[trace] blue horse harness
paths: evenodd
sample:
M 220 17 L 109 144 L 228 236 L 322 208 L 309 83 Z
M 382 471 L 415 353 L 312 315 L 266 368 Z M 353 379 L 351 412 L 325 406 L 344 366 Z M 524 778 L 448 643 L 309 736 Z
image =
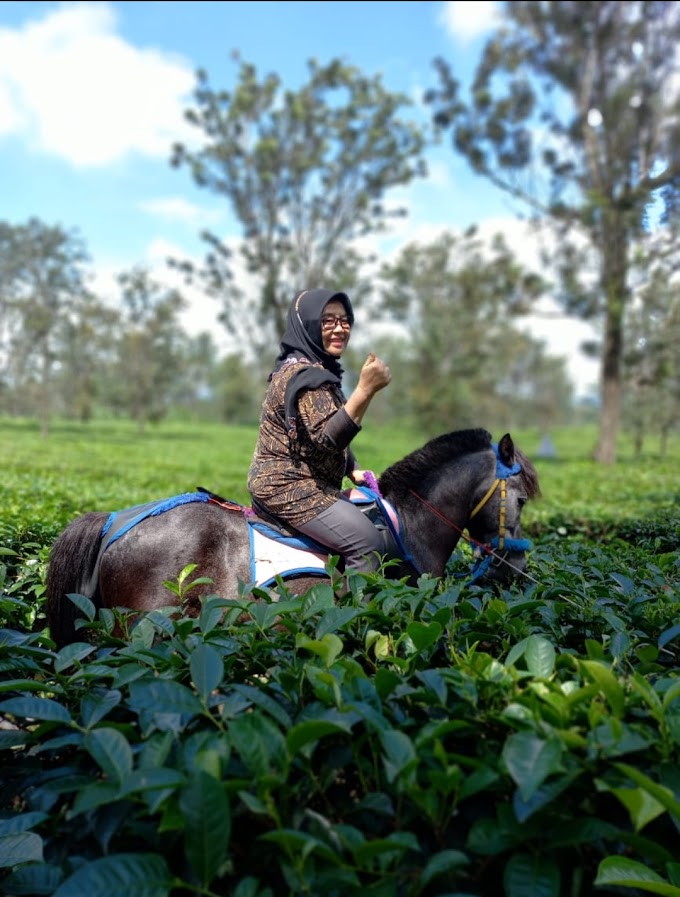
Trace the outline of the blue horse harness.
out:
M 497 550 L 504 552 L 522 552 L 531 549 L 531 542 L 526 539 L 517 539 L 506 537 L 506 521 L 507 481 L 510 477 L 521 473 L 521 466 L 517 461 L 511 466 L 507 466 L 500 457 L 498 445 L 494 443 L 493 447 L 496 457 L 496 477 L 490 488 L 471 513 L 470 519 L 474 518 L 487 503 L 496 491 L 500 488 L 499 529 L 499 534 L 488 543 L 479 546 L 480 552 L 473 566 L 471 573 L 471 583 L 484 574 L 497 556 L 493 553 Z M 461 577 L 466 574 L 456 574 Z

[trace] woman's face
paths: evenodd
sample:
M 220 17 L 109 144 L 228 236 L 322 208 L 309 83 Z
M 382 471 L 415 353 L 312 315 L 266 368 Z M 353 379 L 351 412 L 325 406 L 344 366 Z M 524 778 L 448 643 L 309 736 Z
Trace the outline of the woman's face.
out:
M 341 356 L 350 339 L 351 326 L 344 305 L 338 300 L 332 300 L 324 306 L 321 318 L 321 332 L 323 347 L 328 354 L 337 358 Z

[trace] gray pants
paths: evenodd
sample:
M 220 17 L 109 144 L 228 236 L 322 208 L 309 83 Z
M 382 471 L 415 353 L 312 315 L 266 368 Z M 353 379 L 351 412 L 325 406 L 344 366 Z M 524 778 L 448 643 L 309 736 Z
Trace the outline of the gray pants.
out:
M 305 524 L 295 526 L 299 531 L 327 547 L 331 554 L 341 555 L 344 559 L 346 569 L 364 572 L 375 572 L 380 565 L 385 548 L 381 532 L 373 525 L 363 512 L 348 500 L 339 499 L 333 505 Z

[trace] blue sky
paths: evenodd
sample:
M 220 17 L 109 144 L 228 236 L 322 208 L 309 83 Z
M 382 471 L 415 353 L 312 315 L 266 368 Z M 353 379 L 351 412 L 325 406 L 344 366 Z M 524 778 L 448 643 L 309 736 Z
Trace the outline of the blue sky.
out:
M 167 255 L 200 256 L 199 230 L 206 224 L 227 236 L 232 226 L 224 201 L 194 186 L 186 169 L 171 169 L 169 162 L 171 144 L 190 136 L 181 117 L 195 85 L 195 70 L 205 68 L 213 87 L 232 89 L 238 76 L 232 50 L 263 73 L 275 72 L 292 89 L 306 81 L 310 57 L 324 63 L 337 56 L 370 75 L 381 74 L 385 88 L 404 92 L 418 103 L 424 90 L 437 84 L 432 60 L 439 55 L 447 59 L 464 84 L 472 72 L 495 14 L 495 3 L 478 0 L 463 2 L 256 2 L 143 2 L 0 2 L 0 219 L 19 225 L 32 216 L 80 233 L 91 255 L 101 290 L 112 289 L 114 274 L 140 263 L 161 271 Z M 432 237 L 443 228 L 462 229 L 474 223 L 505 232 L 524 262 L 530 263 L 534 248 L 523 236 L 508 197 L 471 173 L 463 159 L 446 144 L 430 153 L 430 178 L 404 190 L 398 197 L 409 209 L 409 218 L 400 227 L 397 240 Z M 536 318 L 530 328 L 555 353 L 569 358 L 571 375 L 582 394 L 596 381 L 597 369 L 578 354 L 578 342 L 591 334 L 581 323 L 552 318 Z M 191 331 L 212 325 L 217 309 L 215 301 L 195 294 L 185 321 Z

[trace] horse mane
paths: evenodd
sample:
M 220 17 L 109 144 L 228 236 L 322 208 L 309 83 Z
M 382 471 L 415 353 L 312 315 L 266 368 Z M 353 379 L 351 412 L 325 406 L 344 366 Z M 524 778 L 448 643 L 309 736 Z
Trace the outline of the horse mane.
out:
M 519 449 L 515 445 L 515 455 L 516 459 L 521 465 L 521 470 L 520 477 L 529 500 L 541 497 L 541 491 L 538 477 L 538 473 L 534 465 L 528 457 Z
M 492 435 L 484 428 L 475 428 L 451 432 L 434 438 L 385 470 L 378 481 L 381 492 L 389 494 L 391 499 L 399 501 L 407 497 L 414 483 L 421 484 L 432 472 L 440 469 L 442 465 L 462 456 L 488 450 L 492 447 Z M 540 495 L 537 472 L 533 463 L 515 446 L 515 455 L 522 467 L 521 476 L 528 498 L 534 498 Z
M 381 491 L 397 501 L 406 497 L 415 482 L 420 484 L 432 472 L 439 469 L 443 464 L 461 456 L 490 449 L 492 444 L 491 434 L 483 428 L 477 428 L 451 432 L 434 438 L 385 470 L 378 480 Z

